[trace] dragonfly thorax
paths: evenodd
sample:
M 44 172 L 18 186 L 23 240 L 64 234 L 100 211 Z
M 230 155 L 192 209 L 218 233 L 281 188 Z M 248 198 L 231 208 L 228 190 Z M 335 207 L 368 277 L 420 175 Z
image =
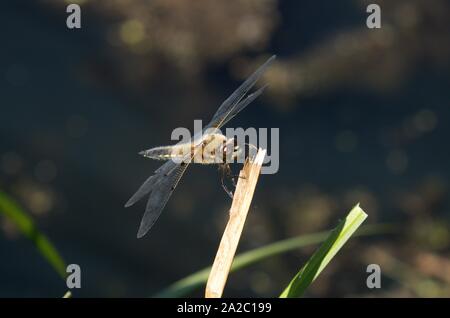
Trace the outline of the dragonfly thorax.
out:
M 197 149 L 193 159 L 194 163 L 206 164 L 210 164 L 231 163 L 240 153 L 240 147 L 236 143 L 235 138 L 228 138 L 222 134 L 218 133 L 214 133 L 205 135 L 200 145 L 202 149 Z

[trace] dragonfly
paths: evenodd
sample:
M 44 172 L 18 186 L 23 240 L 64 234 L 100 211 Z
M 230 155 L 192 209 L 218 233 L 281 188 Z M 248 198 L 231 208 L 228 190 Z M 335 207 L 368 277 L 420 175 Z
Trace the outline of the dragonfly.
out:
M 242 148 L 236 144 L 236 138 L 228 138 L 218 130 L 264 92 L 266 85 L 249 94 L 251 89 L 277 56 L 273 55 L 242 83 L 219 107 L 209 122 L 198 136 L 194 136 L 191 141 L 168 146 L 155 147 L 138 153 L 145 157 L 158 160 L 167 160 L 140 187 L 132 197 L 126 202 L 125 207 L 130 207 L 143 198 L 148 196 L 146 207 L 136 236 L 141 239 L 152 227 L 156 222 L 190 163 L 207 164 L 214 164 L 236 158 L 242 152 Z

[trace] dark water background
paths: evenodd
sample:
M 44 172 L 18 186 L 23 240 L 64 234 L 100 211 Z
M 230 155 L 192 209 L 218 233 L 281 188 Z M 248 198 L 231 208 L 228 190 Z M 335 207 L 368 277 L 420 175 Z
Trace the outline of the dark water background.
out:
M 32 212 L 40 229 L 49 236 L 67 262 L 81 264 L 83 288 L 75 294 L 79 296 L 149 296 L 172 282 L 212 263 L 225 221 L 229 199 L 221 189 L 217 169 L 213 167 L 190 167 L 156 225 L 144 239 L 135 238 L 144 203 L 125 210 L 122 205 L 159 164 L 136 155 L 141 150 L 169 142 L 172 129 L 181 125 L 193 129 L 193 119 L 207 119 L 242 80 L 232 76 L 227 65 L 232 58 L 245 55 L 250 62 L 261 53 L 277 53 L 279 61 L 313 61 L 311 49 L 353 29 L 365 30 L 365 9 L 351 1 L 284 1 L 276 6 L 278 21 L 264 47 L 252 50 L 238 48 L 226 56 L 211 59 L 200 56 L 201 70 L 198 74 L 178 71 L 161 52 L 147 58 L 110 45 L 105 39 L 116 18 L 104 15 L 90 3 L 83 9 L 82 30 L 68 30 L 65 26 L 65 8 L 51 2 L 15 1 L 3 4 L 0 13 L 1 36 L 0 65 L 0 153 L 2 164 L 0 187 Z M 416 232 L 422 221 L 432 230 L 436 224 L 448 229 L 449 211 L 448 188 L 450 153 L 449 149 L 450 83 L 447 43 L 436 44 L 432 38 L 427 45 L 435 45 L 440 54 L 425 54 L 419 49 L 406 65 L 404 76 L 387 88 L 364 84 L 365 73 L 378 67 L 369 57 L 366 67 L 348 71 L 352 76 L 326 83 L 309 93 L 289 92 L 289 103 L 282 98 L 284 93 L 270 90 L 229 123 L 230 127 L 280 127 L 280 170 L 276 175 L 262 176 L 255 195 L 249 221 L 240 247 L 242 251 L 292 236 L 329 229 L 357 202 L 361 201 L 369 215 L 368 223 L 392 222 L 401 224 L 406 233 Z M 405 262 L 411 261 L 410 255 L 425 251 L 447 260 L 449 243 L 447 230 L 439 246 L 428 244 L 428 233 L 416 238 L 412 235 L 389 236 L 363 240 L 342 251 L 343 255 L 310 293 L 317 296 L 366 295 L 364 280 L 366 259 L 352 263 L 353 253 L 362 254 L 367 245 L 381 247 Z M 64 284 L 37 252 L 32 244 L 8 226 L 4 220 L 5 235 L 0 231 L 0 296 L 18 296 L 59 297 L 65 290 Z M 308 250 L 264 262 L 230 278 L 227 295 L 276 296 L 312 251 Z M 419 41 L 429 33 L 449 34 L 438 24 L 425 21 L 408 41 Z M 330 212 L 322 220 L 302 218 L 302 209 L 324 205 Z M 156 72 L 143 76 L 132 75 L 146 59 L 151 59 Z M 381 295 L 402 294 L 404 285 L 387 278 L 389 288 Z M 425 128 L 405 137 L 404 128 L 412 117 Z M 407 47 L 405 52 L 398 52 L 400 61 L 414 49 Z M 425 207 L 407 212 L 409 206 L 419 207 L 421 201 Z M 339 73 L 339 68 L 326 69 L 321 72 Z M 448 2 L 433 2 L 449 10 Z M 302 205 L 304 197 L 311 201 L 311 205 Z M 409 193 L 417 199 L 408 201 Z

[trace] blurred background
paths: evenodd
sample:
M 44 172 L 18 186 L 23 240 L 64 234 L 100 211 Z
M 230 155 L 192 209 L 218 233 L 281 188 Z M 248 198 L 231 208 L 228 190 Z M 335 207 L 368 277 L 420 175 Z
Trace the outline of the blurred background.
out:
M 250 250 L 282 239 L 331 229 L 358 201 L 368 214 L 367 224 L 386 223 L 396 225 L 396 233 L 382 233 L 362 238 L 352 238 L 307 292 L 310 297 L 450 297 L 450 203 L 449 199 L 450 75 L 450 3 L 445 0 L 418 0 L 376 1 L 382 8 L 382 29 L 366 28 L 368 0 L 317 1 L 235 0 L 228 1 L 138 0 L 104 0 L 90 1 L 31 0 L 5 2 L 0 12 L 1 36 L 0 65 L 0 193 L 19 203 L 56 247 L 66 262 L 82 266 L 82 289 L 74 291 L 75 297 L 149 297 L 170 284 L 212 263 L 226 221 L 230 200 L 221 188 L 217 167 L 190 166 L 156 225 L 142 240 L 135 239 L 145 202 L 124 210 L 123 205 L 160 163 L 136 155 L 139 150 L 170 143 L 170 133 L 175 127 L 193 128 L 193 119 L 208 120 L 223 100 L 269 55 L 278 54 L 277 60 L 260 82 L 270 85 L 266 92 L 227 125 L 231 127 L 280 127 L 280 169 L 276 175 L 261 175 L 238 252 Z M 64 282 L 11 220 L 0 210 L 0 297 L 61 297 L 67 289 Z M 266 260 L 230 276 L 224 296 L 276 297 L 315 249 L 306 248 Z M 66 4 L 81 3 L 83 28 L 70 30 L 66 27 Z M 366 265 L 374 263 L 382 266 L 382 289 L 370 291 L 366 286 Z M 189 295 L 202 296 L 202 290 Z

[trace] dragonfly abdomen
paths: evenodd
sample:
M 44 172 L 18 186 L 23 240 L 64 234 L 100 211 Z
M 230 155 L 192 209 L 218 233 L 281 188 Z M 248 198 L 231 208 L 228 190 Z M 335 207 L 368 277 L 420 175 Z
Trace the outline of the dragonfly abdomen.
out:
M 172 158 L 179 157 L 178 152 L 174 151 L 174 147 L 172 146 L 160 146 L 162 147 L 157 147 L 143 151 L 142 151 L 138 154 L 140 154 L 145 157 L 158 160 L 168 160 Z

